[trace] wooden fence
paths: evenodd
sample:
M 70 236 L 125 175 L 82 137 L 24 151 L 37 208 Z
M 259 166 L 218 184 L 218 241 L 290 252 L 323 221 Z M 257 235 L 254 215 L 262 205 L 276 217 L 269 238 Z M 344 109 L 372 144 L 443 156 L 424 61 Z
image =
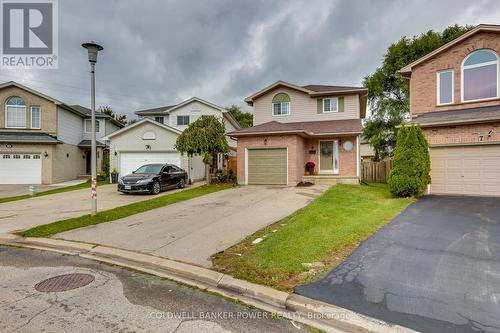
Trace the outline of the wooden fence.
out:
M 375 162 L 370 160 L 362 161 L 361 166 L 361 177 L 364 182 L 371 182 L 386 183 L 389 177 L 389 173 L 391 169 L 392 165 L 392 159 L 387 159 L 379 162 Z
M 237 172 L 237 157 L 229 157 L 228 160 L 228 170 L 232 170 L 235 175 Z

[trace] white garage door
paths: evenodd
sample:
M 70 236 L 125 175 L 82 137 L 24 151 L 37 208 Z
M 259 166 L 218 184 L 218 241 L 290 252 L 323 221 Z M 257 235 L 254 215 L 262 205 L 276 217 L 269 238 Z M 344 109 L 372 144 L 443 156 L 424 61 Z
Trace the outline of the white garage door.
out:
M 486 145 L 482 146 L 473 146 L 453 147 L 431 148 L 430 152 L 431 158 L 431 171 L 432 183 L 430 187 L 432 194 L 480 195 L 483 196 L 500 196 L 500 145 Z
M 0 153 L 0 184 L 41 184 L 42 176 L 42 169 L 41 156 L 38 154 L 21 153 L 17 154 L 5 153 Z
M 130 174 L 141 166 L 147 164 L 160 163 L 164 163 L 173 164 L 179 167 L 181 167 L 180 163 L 181 159 L 180 153 L 156 153 L 152 152 L 148 153 L 143 152 L 139 153 L 120 153 L 120 168 L 119 172 L 120 176 L 122 176 Z

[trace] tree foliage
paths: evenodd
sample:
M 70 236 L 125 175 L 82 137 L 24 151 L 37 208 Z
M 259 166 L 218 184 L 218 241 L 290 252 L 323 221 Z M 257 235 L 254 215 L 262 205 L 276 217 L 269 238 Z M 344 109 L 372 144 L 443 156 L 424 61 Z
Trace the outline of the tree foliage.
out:
M 110 106 L 100 106 L 98 110 L 100 112 L 109 116 L 124 125 L 127 123 L 127 119 L 126 115 L 122 114 L 115 113 Z
M 240 107 L 234 104 L 229 107 L 226 107 L 226 110 L 237 120 L 241 127 L 246 128 L 244 127 L 249 127 L 253 126 L 253 116 L 251 113 L 242 111 Z
M 391 171 L 389 177 L 389 183 L 391 194 L 397 197 L 409 197 L 413 196 L 418 197 L 424 193 L 427 185 L 431 182 L 430 175 L 430 160 L 428 143 L 420 127 L 413 125 L 408 127 L 403 125 L 398 132 L 397 139 L 397 143 Z
M 431 30 L 413 38 L 403 37 L 397 42 L 390 45 L 383 59 L 382 66 L 376 69 L 374 73 L 365 77 L 363 83 L 368 90 L 368 100 L 372 113 L 365 123 L 363 136 L 374 148 L 376 161 L 392 155 L 396 144 L 396 127 L 404 122 L 409 116 L 409 88 L 407 82 L 399 75 L 398 71 L 405 66 L 463 34 L 473 27 L 467 26 L 451 25 L 440 33 Z

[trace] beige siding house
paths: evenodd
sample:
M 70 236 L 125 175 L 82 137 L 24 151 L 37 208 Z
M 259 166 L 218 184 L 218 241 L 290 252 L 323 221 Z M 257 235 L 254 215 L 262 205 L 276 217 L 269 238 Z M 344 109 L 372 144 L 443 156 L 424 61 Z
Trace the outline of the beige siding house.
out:
M 0 99 L 2 103 L 0 110 L 0 184 L 51 184 L 74 179 L 89 174 L 90 170 L 89 149 L 89 143 L 84 134 L 85 124 L 90 118 L 88 109 L 80 106 L 71 106 L 16 82 L 8 82 L 0 85 Z M 101 128 L 107 128 L 107 135 L 123 126 L 107 115 L 97 114 L 98 121 L 102 124 Z M 97 167 L 100 171 L 102 157 L 107 148 L 103 142 L 99 143 Z
M 359 183 L 360 171 L 360 135 L 362 130 L 361 119 L 365 117 L 367 92 L 366 88 L 325 85 L 314 85 L 300 86 L 281 81 L 277 82 L 244 99 L 254 110 L 254 126 L 235 131 L 229 134 L 237 140 L 238 168 L 238 181 L 243 184 L 263 184 L 294 185 L 303 181 L 318 183 L 324 182 L 331 183 L 341 182 Z

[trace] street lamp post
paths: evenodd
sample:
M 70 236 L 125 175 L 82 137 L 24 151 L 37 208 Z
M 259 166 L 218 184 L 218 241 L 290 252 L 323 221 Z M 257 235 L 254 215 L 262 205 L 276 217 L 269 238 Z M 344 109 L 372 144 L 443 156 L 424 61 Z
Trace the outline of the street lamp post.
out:
M 91 215 L 95 217 L 97 210 L 97 193 L 96 180 L 97 176 L 96 167 L 96 146 L 95 115 L 95 65 L 97 61 L 97 57 L 98 51 L 104 50 L 102 46 L 92 41 L 91 42 L 83 43 L 82 46 L 88 50 L 88 57 L 91 67 L 91 190 L 92 206 Z

